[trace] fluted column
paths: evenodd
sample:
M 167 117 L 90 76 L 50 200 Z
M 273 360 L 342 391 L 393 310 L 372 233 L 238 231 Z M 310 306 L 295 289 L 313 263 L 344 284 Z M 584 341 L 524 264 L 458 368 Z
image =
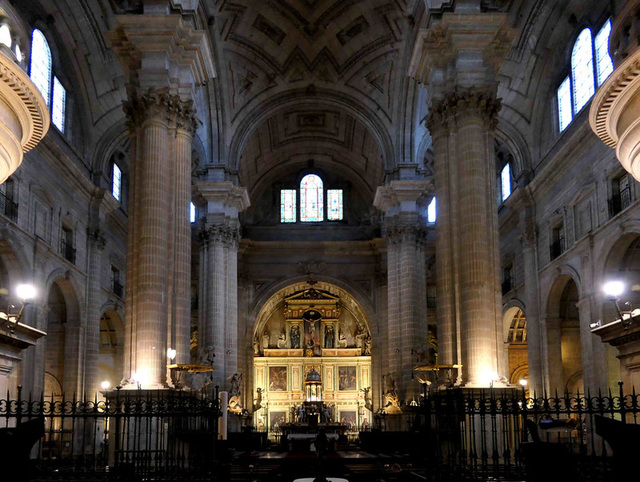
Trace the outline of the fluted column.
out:
M 434 148 L 436 168 L 435 183 L 439 209 L 443 209 L 449 214 L 437 217 L 436 232 L 445 231 L 436 235 L 436 259 L 443 258 L 444 267 L 438 266 L 438 293 L 443 299 L 444 309 L 439 310 L 441 332 L 445 343 L 441 348 L 443 360 L 452 361 L 459 359 L 463 366 L 463 379 L 466 385 L 481 386 L 494 380 L 498 374 L 498 348 L 497 343 L 500 300 L 496 232 L 498 231 L 494 164 L 493 159 L 493 133 L 500 104 L 490 92 L 473 89 L 448 94 L 431 108 L 428 125 L 434 136 Z M 451 286 L 453 289 L 453 304 L 451 298 Z M 446 193 L 439 193 L 443 187 Z M 448 309 L 453 305 L 455 310 Z
M 497 85 L 495 74 L 509 49 L 514 35 L 507 26 L 507 16 L 503 13 L 483 13 L 481 2 L 473 1 L 453 6 L 453 11 L 427 17 L 429 24 L 418 32 L 409 69 L 409 75 L 428 85 L 430 111 L 427 122 L 433 141 L 436 192 L 438 215 L 436 223 L 437 313 L 440 362 L 463 364 L 458 382 L 466 386 L 487 386 L 506 373 L 498 373 L 503 366 L 498 350 L 501 324 L 496 179 L 494 155 L 494 135 L 500 103 L 496 96 Z
M 382 375 L 392 378 L 396 384 L 399 400 L 407 402 L 418 395 L 418 383 L 411 380 L 417 352 L 426 346 L 427 334 L 426 273 L 425 242 L 426 238 L 425 219 L 422 214 L 430 187 L 428 181 L 391 181 L 389 185 L 379 187 L 373 204 L 385 214 L 385 236 L 387 247 L 387 322 L 386 326 L 388 346 Z M 387 413 L 399 412 L 396 406 L 390 405 L 385 407 Z
M 100 305 L 99 300 L 101 285 L 101 262 L 105 245 L 105 240 L 100 230 L 97 228 L 88 230 L 87 297 L 86 333 L 84 375 L 84 393 L 91 398 L 100 388 L 101 380 L 98 379 L 98 366 L 100 346 Z
M 209 363 L 213 359 L 215 369 L 213 373 L 213 384 L 225 387 L 225 380 L 238 371 L 238 289 L 237 270 L 240 229 L 238 214 L 249 206 L 249 199 L 246 189 L 225 181 L 221 182 L 199 182 L 196 189 L 207 202 L 207 212 L 204 229 L 200 233 L 200 240 L 202 265 L 199 290 L 201 306 L 199 313 L 198 340 L 198 355 L 201 363 Z
M 134 386 L 140 384 L 147 388 L 165 386 L 170 383 L 167 379 L 167 348 L 174 348 L 177 352 L 175 362 L 182 363 L 189 362 L 190 316 L 190 233 L 189 216 L 191 156 L 191 144 L 196 125 L 193 103 L 197 88 L 215 76 L 212 49 L 206 29 L 198 29 L 199 21 L 183 9 L 186 15 L 155 2 L 146 2 L 141 14 L 116 15 L 113 29 L 108 35 L 113 51 L 118 57 L 128 81 L 128 98 L 125 109 L 131 134 L 130 154 L 131 164 L 126 299 L 125 380 Z

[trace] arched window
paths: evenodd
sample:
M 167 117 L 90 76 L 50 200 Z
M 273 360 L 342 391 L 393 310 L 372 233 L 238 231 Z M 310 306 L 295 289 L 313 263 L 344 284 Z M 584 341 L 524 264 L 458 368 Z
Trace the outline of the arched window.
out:
M 571 122 L 574 116 L 587 104 L 594 94 L 596 87 L 600 86 L 613 71 L 613 64 L 608 51 L 609 39 L 611 32 L 611 20 L 607 20 L 593 39 L 589 27 L 582 30 L 573 46 L 571 57 L 571 68 L 570 75 L 565 78 L 556 91 L 559 131 L 562 132 Z
M 432 224 L 436 222 L 436 198 L 434 197 L 430 203 L 427 208 L 427 222 Z
M 57 77 L 53 76 L 53 94 L 51 112 L 51 119 L 53 124 L 62 132 L 64 132 L 65 122 L 66 90 L 59 81 Z
M 197 211 L 196 213 L 196 208 L 193 202 L 191 202 L 190 205 L 190 223 L 194 223 L 196 221 L 196 217 Z
M 586 28 L 580 33 L 572 51 L 571 64 L 573 83 L 574 107 L 575 112 L 578 113 L 594 94 L 594 75 L 592 38 L 590 29 Z
M 316 222 L 324 220 L 324 214 L 323 183 L 320 177 L 314 174 L 308 174 L 301 179 L 300 188 L 300 220 L 303 222 Z
M 34 29 L 32 36 L 30 76 L 31 79 L 41 93 L 47 105 L 50 106 L 51 88 L 51 73 L 52 67 L 51 52 L 45 37 L 40 30 Z
M 344 194 L 342 189 L 326 189 L 326 194 L 323 180 L 318 174 L 306 174 L 295 189 L 280 189 L 280 223 L 296 223 L 299 215 L 299 221 L 307 223 L 325 221 L 324 213 L 326 209 L 326 221 L 342 221 L 344 217 Z M 298 199 L 301 200 L 298 207 Z
M 122 174 L 121 170 L 115 162 L 113 165 L 112 184 L 112 194 L 115 199 L 120 202 L 122 195 Z
M 613 71 L 613 63 L 608 51 L 609 43 L 609 39 L 611 31 L 611 20 L 608 20 L 601 29 L 595 38 L 595 49 L 598 85 L 599 87 Z
M 506 163 L 501 172 L 501 201 L 505 201 L 509 197 L 511 193 L 511 182 L 510 163 Z

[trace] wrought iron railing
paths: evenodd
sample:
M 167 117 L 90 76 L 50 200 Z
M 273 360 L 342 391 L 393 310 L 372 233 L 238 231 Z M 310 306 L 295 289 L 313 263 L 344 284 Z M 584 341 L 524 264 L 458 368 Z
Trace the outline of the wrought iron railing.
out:
M 611 450 L 596 431 L 596 418 L 615 419 L 628 425 L 640 423 L 640 395 L 623 393 L 621 383 L 619 393 L 580 394 L 545 397 L 530 397 L 519 389 L 497 390 L 474 390 L 456 389 L 427 392 L 423 398 L 416 420 L 424 436 L 426 466 L 435 468 L 435 480 L 558 480 L 555 476 L 560 473 L 586 481 L 616 481 Z
M 216 460 L 216 442 L 218 435 L 218 419 L 220 415 L 217 389 L 210 399 L 203 394 L 171 390 L 163 391 L 141 390 L 115 390 L 105 399 L 82 400 L 53 396 L 36 399 L 23 399 L 19 391 L 17 400 L 0 400 L 0 427 L 27 427 L 29 421 L 42 419 L 45 435 L 36 443 L 32 453 L 38 457 L 31 463 L 30 478 L 36 481 L 55 472 L 57 480 L 133 480 L 172 480 L 172 476 L 179 473 L 180 480 L 211 480 Z
M 113 281 L 112 279 L 112 287 L 113 293 L 117 296 L 122 298 L 124 294 L 124 286 L 118 281 L 114 279 Z
M 16 222 L 18 217 L 18 204 L 13 201 L 7 197 L 4 193 L 0 192 L 0 212 L 6 216 L 13 221 Z

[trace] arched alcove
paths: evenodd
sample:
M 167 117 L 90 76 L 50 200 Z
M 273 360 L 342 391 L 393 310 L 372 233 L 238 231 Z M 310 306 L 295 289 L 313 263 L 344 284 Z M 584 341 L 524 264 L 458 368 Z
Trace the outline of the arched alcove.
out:
M 252 332 L 252 373 L 254 397 L 261 400 L 259 407 L 254 406 L 254 422 L 259 429 L 267 429 L 273 436 L 281 424 L 297 421 L 300 406 L 312 402 L 333 412 L 329 419 L 335 423 L 342 423 L 355 430 L 372 422 L 371 401 L 367 395 L 371 389 L 371 353 L 375 348 L 368 318 L 359 302 L 347 291 L 327 282 L 309 283 L 300 282 L 286 287 L 273 294 L 261 307 L 255 319 Z M 305 384 L 310 374 L 320 376 L 321 393 L 319 399 L 309 400 Z

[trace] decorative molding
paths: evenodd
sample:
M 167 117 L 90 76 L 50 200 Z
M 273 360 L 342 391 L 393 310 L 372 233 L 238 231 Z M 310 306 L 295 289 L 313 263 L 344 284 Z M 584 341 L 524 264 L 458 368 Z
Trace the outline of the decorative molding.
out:
M 426 119 L 426 123 L 429 130 L 432 134 L 449 128 L 451 122 L 468 115 L 480 115 L 490 129 L 495 129 L 498 121 L 498 114 L 501 108 L 501 99 L 497 98 L 491 93 L 490 89 L 474 88 L 468 89 L 461 89 L 448 93 L 441 99 L 433 104 Z

